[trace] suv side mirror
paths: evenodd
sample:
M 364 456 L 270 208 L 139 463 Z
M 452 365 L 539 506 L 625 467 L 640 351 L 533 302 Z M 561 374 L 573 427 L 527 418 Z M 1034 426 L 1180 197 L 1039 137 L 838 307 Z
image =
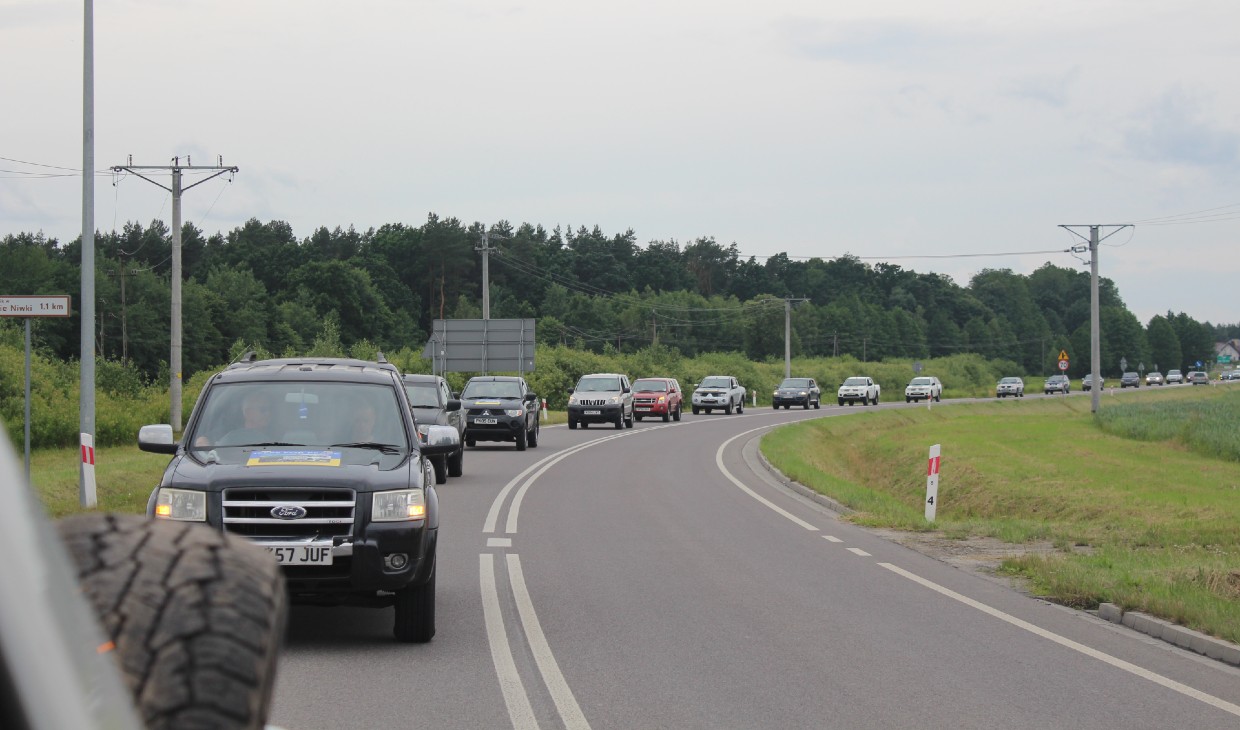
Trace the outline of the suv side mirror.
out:
M 446 402 L 445 407 L 445 411 L 456 411 L 460 410 L 462 406 L 461 402 L 458 398 L 454 398 Z

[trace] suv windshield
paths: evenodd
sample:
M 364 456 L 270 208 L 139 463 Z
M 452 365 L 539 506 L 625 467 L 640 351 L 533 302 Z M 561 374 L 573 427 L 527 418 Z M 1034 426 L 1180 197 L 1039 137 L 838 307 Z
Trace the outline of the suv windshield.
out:
M 849 386 L 862 386 L 867 385 L 866 379 L 861 377 L 849 377 L 842 385 Z
M 708 377 L 703 380 L 698 387 L 705 388 L 721 388 L 726 389 L 731 387 L 731 383 L 729 379 L 724 377 Z
M 404 386 L 412 407 L 431 408 L 441 408 L 440 403 L 438 401 L 438 387 L 436 383 L 405 383 Z
M 646 379 L 634 381 L 633 386 L 634 391 L 648 391 L 666 392 L 668 389 L 668 383 L 662 380 Z
M 392 446 L 403 451 L 407 448 L 405 425 L 395 390 L 387 386 L 358 383 L 294 381 L 269 381 L 221 384 L 211 389 L 189 441 L 195 449 L 218 449 L 227 447 L 310 446 L 322 448 L 334 445 L 360 443 Z
M 502 398 L 519 399 L 521 395 L 520 385 L 514 381 L 469 381 L 461 394 L 462 399 Z
M 806 388 L 810 387 L 810 380 L 801 378 L 790 378 L 784 380 L 779 387 L 782 388 Z
M 620 381 L 619 377 L 612 377 L 584 377 L 579 380 L 576 391 L 581 392 L 617 392 L 621 390 Z
M 913 379 L 910 383 L 910 385 L 932 385 L 933 383 L 932 379 L 927 377 L 919 377 Z

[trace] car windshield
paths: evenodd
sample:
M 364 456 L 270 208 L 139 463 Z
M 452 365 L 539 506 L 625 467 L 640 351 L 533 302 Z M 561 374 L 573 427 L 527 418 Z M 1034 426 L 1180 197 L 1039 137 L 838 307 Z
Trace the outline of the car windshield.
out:
M 913 379 L 910 383 L 910 385 L 917 386 L 923 385 L 928 386 L 933 384 L 933 379 L 926 377 L 919 377 Z
M 811 379 L 800 378 L 787 378 L 780 384 L 779 388 L 798 389 L 810 388 Z
M 405 383 L 405 389 L 412 407 L 431 408 L 439 408 L 441 405 L 438 400 L 439 389 L 435 383 Z
M 581 392 L 616 392 L 621 391 L 620 378 L 612 376 L 604 377 L 584 377 L 579 380 L 576 391 Z
M 867 385 L 867 379 L 862 377 L 849 377 L 842 385 L 849 386 L 863 386 Z
M 1019 378 L 1011 377 L 1004 378 L 999 382 L 1002 384 L 1010 384 L 1014 385 L 1023 382 Z
M 395 390 L 388 386 L 360 383 L 289 381 L 220 384 L 212 388 L 185 441 L 196 451 L 216 451 L 216 461 L 224 462 L 236 457 L 238 451 L 248 455 L 254 447 L 264 447 L 272 453 L 282 454 L 286 464 L 291 455 L 305 457 L 302 461 L 314 461 L 325 453 L 322 449 L 349 444 L 365 444 L 367 449 L 391 446 L 393 453 L 407 453 L 406 423 L 400 414 L 400 403 Z
M 1053 382 L 1060 382 L 1066 379 L 1066 376 L 1060 375 L 1053 375 L 1046 379 L 1048 383 Z
M 639 379 L 633 383 L 633 391 L 643 391 L 666 392 L 668 389 L 668 382 L 663 380 L 651 379 Z
M 1125 378 L 1137 378 L 1139 377 L 1138 373 L 1134 372 L 1127 372 L 1123 374 L 1124 379 Z
M 1170 370 L 1168 374 L 1171 375 L 1181 375 L 1181 371 L 1179 370 Z
M 521 388 L 519 383 L 515 381 L 481 381 L 471 380 L 465 387 L 461 394 L 462 399 L 474 399 L 497 398 L 521 399 Z
M 730 379 L 725 377 L 707 377 L 700 383 L 699 387 L 704 388 L 721 388 L 726 389 L 731 387 Z

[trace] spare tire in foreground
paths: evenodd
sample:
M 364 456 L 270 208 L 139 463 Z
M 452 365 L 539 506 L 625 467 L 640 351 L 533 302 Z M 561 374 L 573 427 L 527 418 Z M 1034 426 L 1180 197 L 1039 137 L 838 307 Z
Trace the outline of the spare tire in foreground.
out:
M 137 515 L 91 513 L 60 519 L 57 527 L 77 567 L 82 589 L 98 613 L 141 714 L 150 728 L 263 728 L 268 714 L 287 611 L 287 601 L 282 577 L 274 559 L 262 548 L 199 524 L 155 520 Z

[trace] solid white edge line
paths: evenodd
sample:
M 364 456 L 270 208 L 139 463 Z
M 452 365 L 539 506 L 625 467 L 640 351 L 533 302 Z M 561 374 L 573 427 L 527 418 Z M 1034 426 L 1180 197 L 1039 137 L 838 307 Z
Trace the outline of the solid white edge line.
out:
M 523 576 L 523 571 L 517 554 L 507 554 L 507 559 L 510 581 L 526 637 L 538 667 L 566 728 L 570 730 L 589 730 L 590 727 L 561 671 L 542 630 Z
M 817 527 L 799 518 L 758 494 L 735 477 L 723 464 L 723 454 L 730 443 L 744 436 L 763 430 L 768 430 L 776 425 L 784 424 L 776 424 L 743 432 L 722 443 L 716 453 L 716 463 L 717 467 L 727 479 L 744 492 L 762 504 L 793 522 L 806 529 L 816 531 Z
M 513 727 L 517 730 L 537 730 L 539 726 L 519 675 L 511 652 L 499 602 L 495 576 L 494 555 L 483 552 L 480 556 L 480 580 L 486 630 L 496 674 Z
M 889 563 L 877 563 L 882 567 L 943 595 L 1038 636 L 1179 693 L 1210 705 L 1240 718 L 1240 706 L 1226 701 L 1085 645 L 1054 633 L 956 592 Z

